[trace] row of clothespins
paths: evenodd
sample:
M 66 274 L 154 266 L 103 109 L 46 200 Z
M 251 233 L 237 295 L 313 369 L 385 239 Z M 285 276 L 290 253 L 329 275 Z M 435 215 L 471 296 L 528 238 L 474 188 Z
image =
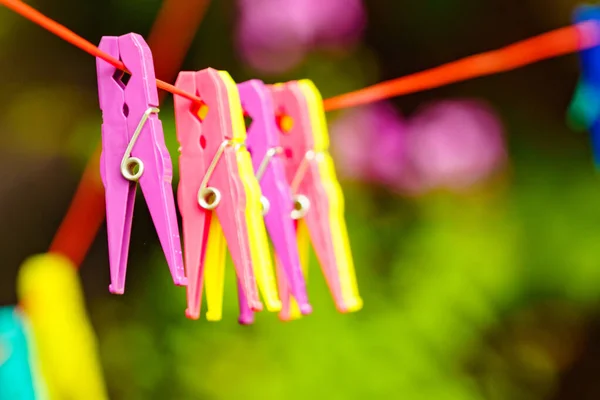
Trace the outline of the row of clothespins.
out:
M 344 217 L 344 200 L 328 150 L 329 142 L 321 95 L 311 81 L 304 80 L 272 85 L 253 80 L 236 85 L 228 73 L 211 69 L 180 73 L 174 87 L 192 96 L 175 96 L 174 103 L 177 137 L 180 144 L 178 202 L 182 223 L 184 251 L 182 255 L 172 182 L 172 162 L 166 147 L 158 112 L 158 97 L 151 52 L 141 36 L 132 33 L 118 37 L 103 37 L 99 48 L 122 62 L 132 76 L 125 85 L 122 71 L 104 60 L 97 59 L 99 98 L 103 116 L 101 168 L 102 181 L 105 187 L 111 284 L 110 292 L 123 294 L 136 187 L 139 182 L 175 284 L 187 287 L 187 317 L 199 319 L 203 286 L 206 290 L 207 320 L 221 320 L 226 247 L 231 255 L 237 276 L 241 324 L 253 323 L 254 313 L 263 309 L 259 291 L 268 311 L 280 312 L 280 319 L 287 320 L 311 312 L 305 281 L 308 243 L 310 239 L 338 310 L 344 313 L 362 308 Z M 244 116 L 252 121 L 246 130 Z M 268 237 L 275 251 L 272 259 Z
M 237 275 L 241 324 L 253 323 L 254 312 L 262 309 L 259 290 L 269 311 L 279 311 L 280 319 L 289 320 L 312 312 L 305 284 L 308 244 L 312 243 L 337 309 L 344 313 L 362 308 L 343 213 L 343 198 L 328 149 L 328 135 L 320 93 L 310 81 L 304 80 L 269 86 L 256 79 L 237 85 L 226 72 L 209 69 L 179 74 L 175 87 L 193 96 L 175 96 L 175 110 L 177 137 L 180 143 L 178 203 L 183 225 L 184 251 L 182 255 L 172 184 L 172 165 L 158 117 L 158 96 L 150 50 L 140 35 L 130 34 L 119 37 L 103 37 L 100 48 L 124 63 L 131 76 L 126 84 L 122 79 L 124 73 L 102 59 L 97 60 L 99 96 L 103 116 L 101 174 L 106 194 L 107 224 L 112 293 L 123 294 L 136 188 L 139 182 L 175 283 L 187 287 L 188 318 L 199 319 L 202 288 L 206 288 L 207 320 L 221 320 L 226 248 L 230 251 Z M 69 259 L 58 254 L 50 253 L 31 257 L 21 267 L 18 280 L 19 306 L 0 308 L 0 399 L 32 399 L 80 398 L 102 400 L 107 398 L 96 347 L 96 339 L 87 317 L 76 268 Z M 244 116 L 252 119 L 246 132 Z M 187 97 L 201 97 L 202 103 L 195 102 Z M 275 252 L 273 263 L 268 236 Z

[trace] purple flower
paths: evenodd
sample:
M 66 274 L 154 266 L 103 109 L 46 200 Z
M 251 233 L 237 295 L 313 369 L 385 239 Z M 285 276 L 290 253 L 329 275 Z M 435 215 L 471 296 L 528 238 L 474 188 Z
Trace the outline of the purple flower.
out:
M 345 113 L 333 123 L 331 129 L 332 151 L 341 175 L 351 179 L 373 181 L 391 185 L 404 170 L 405 161 L 405 123 L 403 119 L 389 103 L 379 103 L 352 110 Z
M 454 100 L 435 103 L 425 108 L 407 122 L 388 103 L 380 103 L 348 111 L 332 123 L 331 129 L 332 151 L 341 177 L 381 184 L 405 194 L 418 195 L 434 189 L 443 188 L 458 191 L 465 189 L 485 179 L 502 167 L 506 160 L 502 125 L 491 109 L 483 103 L 472 100 Z
M 319 46 L 339 46 L 351 43 L 358 38 L 365 24 L 365 14 L 361 0 L 240 0 L 240 18 L 237 33 L 237 42 L 242 56 L 252 67 L 270 73 L 282 72 L 294 67 L 301 61 L 310 49 Z
M 423 189 L 445 188 L 455 190 L 462 190 L 488 177 L 502 166 L 506 160 L 502 125 L 491 109 L 483 103 L 470 100 L 444 101 L 428 106 L 411 119 L 407 131 L 407 144 L 410 162 Z

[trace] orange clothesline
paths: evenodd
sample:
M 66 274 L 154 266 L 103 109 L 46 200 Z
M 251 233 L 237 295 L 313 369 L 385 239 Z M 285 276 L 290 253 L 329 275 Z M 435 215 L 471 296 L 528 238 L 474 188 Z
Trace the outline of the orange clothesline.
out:
M 519 42 L 501 49 L 472 56 L 428 70 L 377 84 L 366 88 L 337 96 L 324 101 L 324 110 L 329 111 L 366 104 L 400 95 L 404 95 L 474 78 L 504 72 L 536 62 L 600 45 L 600 25 L 595 22 L 589 21 L 559 29 Z M 80 185 L 64 220 L 55 237 L 50 250 L 64 254 L 76 264 L 80 265 L 104 217 L 103 190 L 98 174 L 97 159 L 100 152 L 96 152 L 86 169 Z M 96 57 L 101 58 L 127 73 L 122 62 L 101 51 L 88 41 L 19 0 L 0 0 L 0 4 L 4 5 L 70 43 Z M 157 79 L 157 87 L 200 103 L 200 98 Z
M 4 5 L 10 9 L 40 26 L 73 45 L 96 57 L 101 58 L 120 70 L 129 73 L 123 63 L 119 60 L 104 52 L 94 45 L 72 31 L 41 13 L 35 9 L 19 0 L 0 0 L 0 4 Z M 156 79 L 157 88 L 182 96 L 196 102 L 202 102 L 199 98 L 161 80 Z
M 327 111 L 362 105 L 397 96 L 413 93 L 479 77 L 508 71 L 547 59 L 564 55 L 595 46 L 600 45 L 600 25 L 592 21 L 578 24 L 562 28 L 524 40 L 500 49 L 471 56 L 421 72 L 391 80 L 385 81 L 363 89 L 336 96 L 324 101 L 324 106 Z

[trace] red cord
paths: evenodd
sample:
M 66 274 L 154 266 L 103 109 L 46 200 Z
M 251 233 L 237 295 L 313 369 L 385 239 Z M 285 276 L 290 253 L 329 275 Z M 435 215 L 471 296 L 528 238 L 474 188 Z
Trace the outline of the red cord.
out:
M 102 51 L 94 45 L 67 28 L 19 0 L 0 0 L 0 4 L 2 4 L 24 17 L 47 30 L 66 41 L 94 56 L 103 59 L 115 67 L 125 72 L 129 73 L 121 61 Z M 156 83 L 158 88 L 186 98 L 196 102 L 201 102 L 201 99 L 194 95 L 181 90 L 157 78 Z
M 384 99 L 434 88 L 474 78 L 507 71 L 543 60 L 571 53 L 600 44 L 600 26 L 595 22 L 590 21 L 555 30 L 517 43 L 504 48 L 472 56 L 415 74 L 383 82 L 363 89 L 334 97 L 324 101 L 324 108 L 328 111 L 371 103 Z

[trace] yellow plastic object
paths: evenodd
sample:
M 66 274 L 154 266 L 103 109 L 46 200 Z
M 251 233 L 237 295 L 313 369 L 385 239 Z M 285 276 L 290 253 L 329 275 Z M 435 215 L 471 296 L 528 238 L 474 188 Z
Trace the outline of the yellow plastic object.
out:
M 301 80 L 297 82 L 304 95 L 308 105 L 315 147 L 319 159 L 318 166 L 322 182 L 327 194 L 330 212 L 330 224 L 342 293 L 349 311 L 356 311 L 362 308 L 363 302 L 359 294 L 354 265 L 344 215 L 344 201 L 343 194 L 336 175 L 333 161 L 328 151 L 329 147 L 329 136 L 322 98 L 316 86 L 309 80 Z
M 26 314 L 18 306 L 16 311 L 22 320 L 23 328 L 30 350 L 29 359 L 30 367 L 36 390 L 36 400 L 52 400 L 49 396 L 48 392 L 46 378 L 42 375 L 39 357 L 31 324 Z
M 209 232 L 204 265 L 205 270 L 204 283 L 206 295 L 207 307 L 206 319 L 209 321 L 219 321 L 222 319 L 224 279 L 226 260 L 226 241 L 219 221 L 216 215 L 212 215 L 210 221 Z
M 262 214 L 261 193 L 259 184 L 255 177 L 251 159 L 249 152 L 242 146 L 236 152 L 240 177 L 243 183 L 246 194 L 246 223 L 248 227 L 250 249 L 252 264 L 259 288 L 266 306 L 267 310 L 274 312 L 281 310 L 281 302 L 278 295 L 273 265 L 270 255 L 268 238 Z M 221 76 L 227 88 L 233 129 L 234 141 L 243 144 L 246 137 L 246 133 L 241 103 L 235 82 L 227 72 L 219 71 Z
M 238 153 L 238 165 L 241 171 L 251 171 L 246 180 L 242 177 L 246 192 L 246 222 L 249 227 L 249 238 L 252 261 L 257 283 L 268 311 L 276 312 L 281 310 L 281 302 L 278 295 L 274 272 L 274 267 L 270 255 L 268 238 L 262 213 L 261 192 L 253 172 L 251 158 L 247 151 L 242 151 Z M 246 174 L 239 173 L 241 176 Z
M 57 254 L 44 254 L 28 258 L 21 267 L 18 277 L 18 294 L 21 306 L 29 321 L 39 360 L 39 367 L 45 381 L 50 399 L 72 399 L 101 400 L 108 399 L 97 354 L 96 339 L 86 314 L 82 293 L 76 268 L 67 258 Z

